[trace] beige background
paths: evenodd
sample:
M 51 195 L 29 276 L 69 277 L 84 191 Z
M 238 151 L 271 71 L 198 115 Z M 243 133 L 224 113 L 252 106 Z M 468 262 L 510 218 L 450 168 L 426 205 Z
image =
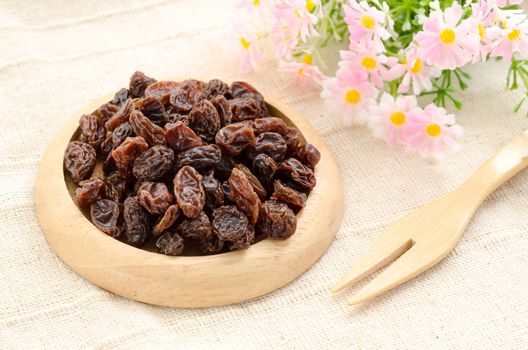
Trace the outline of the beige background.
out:
M 93 349 L 162 347 L 207 347 L 246 349 L 252 346 L 264 348 L 408 348 L 526 348 L 528 341 L 528 173 L 522 173 L 487 199 L 453 253 L 441 264 L 407 284 L 366 305 L 347 309 L 345 302 L 357 288 L 332 296 L 328 288 L 381 231 L 399 216 L 454 188 L 515 134 L 528 127 L 525 111 L 514 116 L 511 110 L 522 94 L 504 91 L 506 66 L 495 62 L 470 68 L 474 77 L 470 90 L 461 95 L 465 109 L 457 115 L 466 132 L 461 153 L 435 165 L 399 148 L 392 149 L 374 140 L 365 128 L 343 126 L 338 117 L 325 112 L 317 92 L 299 91 L 277 73 L 270 62 L 258 74 L 240 75 L 219 47 L 219 33 L 230 22 L 230 1 L 32 1 L 3 0 L 0 6 L 0 349 L 39 347 Z M 345 186 L 345 216 L 333 245 L 318 263 L 300 278 L 272 294 L 238 305 L 200 310 L 184 310 L 150 306 L 120 298 L 97 288 L 77 276 L 51 251 L 40 231 L 34 212 L 33 196 L 36 168 L 48 141 L 64 122 L 87 101 L 125 85 L 133 70 L 142 70 L 153 76 L 196 76 L 246 79 L 276 95 L 299 110 L 319 130 L 338 157 Z

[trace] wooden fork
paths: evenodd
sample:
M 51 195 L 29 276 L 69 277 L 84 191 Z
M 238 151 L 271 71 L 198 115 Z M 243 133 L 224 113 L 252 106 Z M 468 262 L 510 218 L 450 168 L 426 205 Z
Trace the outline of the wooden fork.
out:
M 331 290 L 335 292 L 358 281 L 386 265 L 392 260 L 397 259 L 361 290 L 348 304 L 353 305 L 369 300 L 411 279 L 441 261 L 456 245 L 476 210 L 488 195 L 528 165 L 527 150 L 528 144 L 525 134 L 520 134 L 500 150 L 467 180 L 452 192 L 410 213 L 397 221 L 370 247 L 368 251 L 357 259 L 351 268 Z

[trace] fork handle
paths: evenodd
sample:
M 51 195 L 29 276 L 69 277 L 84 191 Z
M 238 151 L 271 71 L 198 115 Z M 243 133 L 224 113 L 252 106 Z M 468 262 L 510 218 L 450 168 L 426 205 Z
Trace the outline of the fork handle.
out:
M 473 205 L 477 208 L 487 196 L 527 166 L 528 166 L 528 143 L 526 133 L 521 133 L 515 137 L 512 141 L 504 146 L 490 159 L 486 162 L 456 190 L 460 194 L 465 198 L 474 200 Z

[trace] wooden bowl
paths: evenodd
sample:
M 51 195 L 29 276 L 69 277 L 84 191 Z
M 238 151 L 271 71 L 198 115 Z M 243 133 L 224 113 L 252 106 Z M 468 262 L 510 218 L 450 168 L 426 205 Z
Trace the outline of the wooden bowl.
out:
M 176 307 L 208 307 L 240 302 L 266 294 L 290 282 L 314 264 L 331 243 L 340 223 L 343 209 L 343 190 L 337 164 L 327 145 L 321 137 L 302 117 L 287 106 L 271 96 L 264 94 L 271 115 L 283 118 L 287 124 L 294 125 L 300 130 L 306 141 L 317 147 L 321 154 L 321 160 L 315 169 L 317 184 L 309 196 L 306 207 L 297 215 L 297 231 L 290 239 L 283 241 L 264 240 L 253 245 L 249 249 L 208 256 L 167 256 L 130 246 L 103 233 L 94 226 L 75 204 L 67 187 L 70 180 L 65 178 L 63 171 L 63 155 L 69 141 L 78 130 L 78 122 L 81 115 L 90 113 L 103 103 L 111 99 L 111 94 L 88 105 L 68 121 L 51 142 L 44 155 L 37 176 L 35 195 L 36 207 L 39 223 L 50 245 L 64 262 L 85 279 L 106 290 L 128 298 L 151 304 Z

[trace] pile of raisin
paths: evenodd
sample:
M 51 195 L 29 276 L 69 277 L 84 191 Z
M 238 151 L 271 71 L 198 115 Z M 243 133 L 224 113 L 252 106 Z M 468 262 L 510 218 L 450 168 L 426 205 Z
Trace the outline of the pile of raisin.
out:
M 191 254 L 197 250 L 203 254 L 213 254 L 246 248 L 262 239 L 284 240 L 293 235 L 296 229 L 296 213 L 305 206 L 308 194 L 316 184 L 314 169 L 321 157 L 314 145 L 302 143 L 299 131 L 278 118 L 271 116 L 263 96 L 247 82 L 235 82 L 230 85 L 216 79 L 207 82 L 188 80 L 180 82 L 158 81 L 137 71 L 131 77 L 129 87 L 119 90 L 112 99 L 90 114 L 81 116 L 78 138 L 68 144 L 64 157 L 65 174 L 78 185 L 73 199 L 101 231 L 124 242 L 138 247 L 153 243 L 160 253 L 171 255 Z

